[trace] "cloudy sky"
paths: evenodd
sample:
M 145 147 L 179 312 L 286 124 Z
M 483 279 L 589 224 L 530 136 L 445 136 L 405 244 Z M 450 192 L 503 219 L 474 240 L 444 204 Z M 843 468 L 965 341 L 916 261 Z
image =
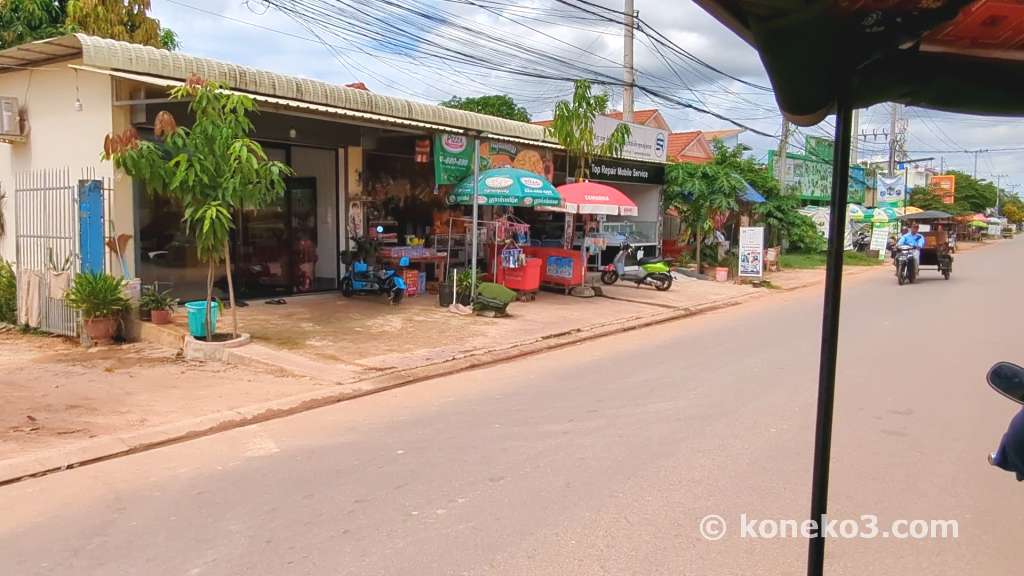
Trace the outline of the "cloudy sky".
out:
M 586 75 L 599 82 L 619 78 L 623 47 L 622 26 L 610 21 L 616 15 L 576 0 L 428 0 L 409 4 L 401 0 L 153 0 L 153 15 L 179 34 L 183 52 L 342 84 L 362 80 L 375 92 L 434 103 L 452 97 L 506 92 L 527 108 L 535 119 L 549 118 L 555 102 L 569 95 L 571 79 Z M 636 108 L 660 108 L 674 130 L 728 128 L 730 119 L 773 136 L 780 132 L 781 120 L 771 94 L 759 88 L 769 84 L 755 52 L 694 4 L 659 0 L 634 0 L 642 20 L 635 44 L 638 93 Z M 903 111 L 908 126 L 907 147 L 912 158 L 935 157 L 934 164 L 973 172 L 974 155 L 948 151 L 1016 147 L 1024 143 L 1024 121 L 956 115 L 911 108 Z M 1003 186 L 1024 183 L 1023 151 L 979 154 L 978 176 L 991 179 L 1001 173 Z M 869 135 L 862 143 L 861 158 L 885 154 L 885 138 L 869 134 L 889 127 L 889 106 L 881 105 L 862 111 L 860 130 Z M 760 156 L 777 145 L 777 139 L 748 132 L 742 139 Z M 830 136 L 831 118 L 818 126 L 798 130 L 797 147 L 805 136 Z M 622 10 L 622 2 L 599 0 L 592 3 Z M 617 107 L 621 102 L 621 90 L 607 84 Z M 403 6 L 412 6 L 421 13 L 410 17 Z M 707 63 L 723 73 L 713 71 L 697 62 Z

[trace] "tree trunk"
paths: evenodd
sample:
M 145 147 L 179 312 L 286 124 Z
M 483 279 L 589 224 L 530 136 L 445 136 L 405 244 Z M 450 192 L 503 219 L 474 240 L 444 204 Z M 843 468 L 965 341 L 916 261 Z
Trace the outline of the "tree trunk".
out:
M 238 321 L 237 310 L 233 288 L 232 268 L 230 256 L 230 247 L 229 242 L 226 238 L 224 246 L 228 290 L 229 296 L 229 303 L 232 314 L 232 327 L 233 325 L 232 337 L 237 338 L 239 333 L 238 326 Z
M 696 232 L 696 252 L 695 256 L 696 264 L 696 269 L 698 274 L 702 274 L 703 272 L 701 268 L 703 239 L 703 227 L 698 225 Z
M 206 315 L 205 319 L 206 331 L 206 339 L 209 343 L 213 339 L 212 320 L 212 312 L 213 282 L 215 267 L 213 259 L 211 259 L 208 265 L 207 294 L 206 303 Z

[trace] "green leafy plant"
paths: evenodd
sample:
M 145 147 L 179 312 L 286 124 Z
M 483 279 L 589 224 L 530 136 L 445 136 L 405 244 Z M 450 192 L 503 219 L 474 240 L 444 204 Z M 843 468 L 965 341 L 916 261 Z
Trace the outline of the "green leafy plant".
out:
M 76 276 L 72 285 L 65 295 L 65 300 L 68 306 L 81 312 L 84 319 L 106 318 L 115 317 L 131 308 L 131 303 L 124 293 L 125 280 L 103 273 L 83 273 Z
M 714 163 L 704 164 L 679 163 L 668 166 L 665 199 L 666 206 L 675 208 L 691 233 L 695 236 L 695 260 L 699 271 L 703 257 L 700 247 L 704 245 L 704 237 L 714 231 L 714 220 L 717 215 L 733 212 L 739 208 L 739 194 L 744 188 L 744 182 L 741 176 L 726 166 Z
M 93 35 L 173 50 L 178 46 L 177 37 L 172 30 L 160 26 L 159 21 L 148 16 L 151 0 L 2 0 L 0 4 L 0 48 L 6 48 L 34 40 L 40 40 L 75 32 L 82 32 Z
M 171 100 L 190 101 L 189 112 L 195 118 L 192 127 L 179 127 L 170 112 L 162 111 L 155 117 L 154 130 L 159 142 L 141 141 L 133 129 L 105 138 L 103 156 L 129 175 L 144 182 L 151 192 L 171 197 L 182 205 L 187 232 L 195 238 L 198 258 L 208 264 L 207 287 L 207 338 L 212 339 L 211 313 L 215 266 L 224 259 L 233 324 L 233 335 L 238 335 L 238 322 L 233 285 L 229 239 L 235 213 L 242 208 L 259 209 L 277 200 L 284 192 L 284 177 L 292 174 L 290 168 L 279 162 L 269 160 L 261 146 L 249 137 L 254 128 L 248 116 L 257 111 L 254 101 L 248 96 L 226 92 L 219 84 L 193 76 L 186 84 L 171 91 Z
M 0 259 L 0 323 L 16 324 L 16 280 L 14 270 L 10 263 Z
M 562 100 L 556 103 L 552 122 L 546 129 L 547 134 L 556 138 L 566 150 L 568 156 L 576 161 L 574 176 L 577 181 L 589 178 L 589 168 L 591 159 L 595 156 L 616 157 L 620 155 L 630 135 L 630 128 L 626 123 L 620 123 L 606 140 L 599 144 L 595 141 L 594 120 L 608 111 L 609 99 L 608 93 L 592 94 L 590 82 L 583 80 L 576 80 L 574 87 L 574 92 L 571 101 Z
M 139 306 L 140 310 L 157 311 L 165 310 L 174 312 L 178 304 L 178 300 L 171 295 L 170 290 L 161 291 L 155 286 L 145 286 L 140 297 Z
M 470 268 L 465 268 L 458 271 L 455 277 L 455 285 L 457 293 L 460 295 L 470 294 L 473 288 L 473 270 Z M 482 281 L 483 273 L 478 272 L 476 276 L 476 284 L 479 285 Z

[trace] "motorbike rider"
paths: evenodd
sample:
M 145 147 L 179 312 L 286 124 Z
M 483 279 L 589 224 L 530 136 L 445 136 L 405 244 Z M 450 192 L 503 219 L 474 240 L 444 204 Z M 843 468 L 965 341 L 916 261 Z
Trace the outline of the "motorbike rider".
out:
M 919 267 L 920 261 L 920 250 L 924 248 L 925 244 L 924 238 L 919 232 L 919 228 L 918 224 L 913 224 L 909 232 L 904 233 L 899 240 L 897 244 L 899 246 L 909 246 L 913 248 L 913 252 L 915 268 Z
M 997 451 L 989 455 L 988 462 L 992 465 L 1015 474 L 1018 481 L 1024 481 L 1024 409 L 1022 409 L 1012 420 L 998 447 Z

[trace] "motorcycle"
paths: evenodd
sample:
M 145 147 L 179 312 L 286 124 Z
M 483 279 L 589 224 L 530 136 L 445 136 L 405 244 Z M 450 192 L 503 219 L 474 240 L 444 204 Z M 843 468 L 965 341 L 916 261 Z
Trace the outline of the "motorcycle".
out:
M 352 263 L 341 280 L 340 289 L 343 296 L 350 297 L 356 294 L 381 294 L 385 295 L 389 303 L 395 305 L 399 304 L 405 295 L 406 285 L 403 278 L 394 269 L 371 267 L 361 260 Z M 408 257 L 403 257 L 399 263 L 400 267 L 406 267 L 410 264 Z
M 1018 481 L 1024 481 L 1024 408 L 1011 421 L 1006 432 L 1002 438 L 997 450 L 988 457 L 989 464 L 1004 470 L 1015 473 Z M 1019 404 L 1024 404 L 1024 368 L 1008 362 L 998 362 L 990 369 L 987 376 L 987 381 L 992 388 L 1005 397 Z
M 852 240 L 852 247 L 854 251 L 861 252 L 865 252 L 870 248 L 871 237 L 870 230 L 866 228 L 862 228 L 856 232 L 854 237 Z
M 636 283 L 638 287 L 643 284 L 652 286 L 659 291 L 667 291 L 672 287 L 673 279 L 669 262 L 661 258 L 653 257 L 639 258 L 639 271 L 626 271 L 625 264 L 627 256 L 636 254 L 636 248 L 627 243 L 623 245 L 611 264 L 606 265 L 601 274 L 601 282 L 607 285 L 613 285 L 620 279 Z
M 917 267 L 914 253 L 915 249 L 907 245 L 900 245 L 895 248 L 894 264 L 896 268 L 896 274 L 899 285 L 903 285 L 908 282 L 913 284 L 917 275 Z

